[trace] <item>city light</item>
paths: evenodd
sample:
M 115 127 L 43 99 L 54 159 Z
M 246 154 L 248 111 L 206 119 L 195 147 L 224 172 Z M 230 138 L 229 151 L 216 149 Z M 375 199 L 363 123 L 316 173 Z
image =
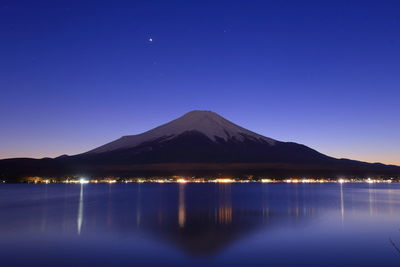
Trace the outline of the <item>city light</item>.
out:
M 264 183 L 270 183 L 274 181 L 271 179 L 261 179 L 261 182 Z
M 323 183 L 336 183 L 340 184 L 347 183 L 366 183 L 370 184 L 379 183 L 395 183 L 399 182 L 400 177 L 384 178 L 354 178 L 343 177 L 338 179 L 334 178 L 308 178 L 306 177 L 277 179 L 269 178 L 241 178 L 237 177 L 233 178 L 191 177 L 174 176 L 172 177 L 144 177 L 122 178 L 114 177 L 102 178 L 70 177 L 62 179 L 53 177 L 27 177 L 20 182 L 39 184 L 62 183 L 74 184 L 103 183 L 113 184 L 116 183 L 172 183 L 277 183 L 300 184 Z
M 220 183 L 231 183 L 235 182 L 235 180 L 228 178 L 218 178 L 220 179 L 216 179 L 215 182 Z
M 80 184 L 88 184 L 89 182 L 89 181 L 83 178 L 80 178 L 79 181 Z

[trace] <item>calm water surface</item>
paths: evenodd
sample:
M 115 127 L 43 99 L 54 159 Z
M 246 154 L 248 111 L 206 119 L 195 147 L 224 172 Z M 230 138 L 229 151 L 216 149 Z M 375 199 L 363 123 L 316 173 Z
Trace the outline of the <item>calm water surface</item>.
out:
M 106 184 L 70 185 L 58 184 L 40 185 L 6 184 L 0 186 L 0 266 L 197 266 L 244 265 L 271 266 L 400 266 L 400 255 L 390 242 L 390 237 L 400 248 L 400 184 L 394 184 L 214 184 Z

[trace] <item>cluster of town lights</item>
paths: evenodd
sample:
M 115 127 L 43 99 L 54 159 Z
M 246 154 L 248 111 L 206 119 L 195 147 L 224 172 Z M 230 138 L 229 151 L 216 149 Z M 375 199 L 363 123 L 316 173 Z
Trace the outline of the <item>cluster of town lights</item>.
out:
M 182 177 L 168 178 L 143 178 L 121 179 L 112 178 L 90 179 L 84 177 L 78 178 L 71 178 L 63 180 L 37 177 L 30 177 L 24 180 L 29 183 L 43 183 L 47 184 L 52 183 L 84 184 L 93 183 L 105 183 L 112 184 L 120 182 L 127 183 L 178 183 L 182 184 L 189 183 L 248 183 L 252 182 L 273 183 L 294 183 L 292 184 L 301 183 L 337 183 L 341 184 L 348 183 L 366 183 L 370 184 L 377 183 L 387 183 L 398 182 L 398 179 L 391 178 L 389 179 L 373 179 L 369 178 L 365 179 L 357 179 L 353 178 L 349 179 L 345 178 L 335 179 L 312 179 L 306 178 L 270 179 L 266 178 L 260 179 L 244 179 L 222 178 L 207 179 L 205 178 L 186 178 Z

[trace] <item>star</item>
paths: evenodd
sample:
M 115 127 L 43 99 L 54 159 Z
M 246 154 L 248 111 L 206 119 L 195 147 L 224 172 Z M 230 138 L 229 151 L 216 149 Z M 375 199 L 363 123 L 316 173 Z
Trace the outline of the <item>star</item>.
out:
M 149 42 L 153 42 L 153 38 L 150 37 L 148 40 Z

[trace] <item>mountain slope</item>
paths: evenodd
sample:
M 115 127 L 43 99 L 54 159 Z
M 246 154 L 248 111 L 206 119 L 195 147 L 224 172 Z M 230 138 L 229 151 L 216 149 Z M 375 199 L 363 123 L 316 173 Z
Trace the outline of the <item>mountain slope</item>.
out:
M 281 142 L 258 134 L 243 128 L 210 111 L 192 111 L 175 120 L 138 135 L 125 136 L 121 138 L 80 155 L 71 158 L 83 162 L 100 162 L 104 164 L 154 163 L 177 162 L 266 162 L 275 163 L 279 162 L 292 163 L 304 163 L 327 162 L 332 161 L 333 159 L 305 146 L 294 143 Z
M 158 140 L 161 141 L 169 140 L 186 132 L 196 131 L 201 133 L 214 142 L 220 139 L 227 141 L 228 140 L 242 141 L 245 139 L 253 139 L 259 141 L 263 141 L 273 145 L 276 141 L 245 129 L 227 120 L 215 113 L 210 111 L 192 111 L 177 119 L 141 134 L 125 136 L 114 141 L 87 152 L 88 153 L 100 153 L 107 152 L 119 149 L 131 148 L 139 145 L 145 142 L 149 142 Z
M 217 136 L 214 141 L 200 131 L 186 131 L 181 134 L 171 137 L 163 137 L 142 143 L 133 147 L 120 148 L 103 152 L 92 152 L 70 157 L 82 161 L 96 161 L 104 163 L 122 164 L 135 163 L 154 163 L 177 162 L 209 162 L 213 163 L 218 162 L 269 162 L 304 163 L 327 162 L 335 159 L 333 159 L 305 146 L 294 143 L 289 143 L 276 141 L 272 144 L 262 139 L 257 139 L 243 136 L 241 140 L 234 138 L 223 139 Z

